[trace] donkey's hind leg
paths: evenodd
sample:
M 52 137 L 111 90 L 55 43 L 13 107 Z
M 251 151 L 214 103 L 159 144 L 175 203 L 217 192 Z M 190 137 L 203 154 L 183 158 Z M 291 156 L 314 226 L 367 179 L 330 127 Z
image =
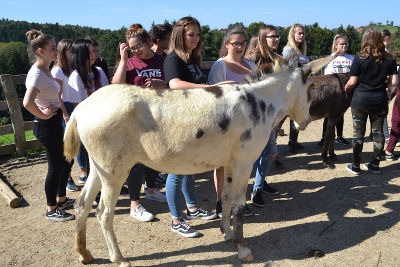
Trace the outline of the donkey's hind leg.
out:
M 88 215 L 90 210 L 92 206 L 93 201 L 96 195 L 99 191 L 101 187 L 101 182 L 95 167 L 94 166 L 89 174 L 89 177 L 85 185 L 75 206 L 76 216 L 77 222 L 76 222 L 75 245 L 75 251 L 80 254 L 79 258 L 80 262 L 86 264 L 91 262 L 95 260 L 94 259 L 90 252 L 86 247 L 86 224 Z
M 109 252 L 110 260 L 115 263 L 122 267 L 131 266 L 131 264 L 123 258 L 119 248 L 117 242 L 113 227 L 113 222 L 115 206 L 119 196 L 121 188 L 125 180 L 127 175 L 112 175 L 102 169 L 99 173 L 100 178 L 102 182 L 102 193 L 98 207 L 97 212 L 97 217 L 100 223 L 105 237 Z

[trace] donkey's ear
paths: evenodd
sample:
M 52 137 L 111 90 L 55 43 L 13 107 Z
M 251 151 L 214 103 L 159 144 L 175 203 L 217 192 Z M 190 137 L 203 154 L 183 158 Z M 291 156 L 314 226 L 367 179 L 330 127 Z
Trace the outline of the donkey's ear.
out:
M 317 72 L 326 65 L 339 55 L 339 53 L 337 53 L 329 57 L 319 59 L 312 61 L 302 67 L 304 73 L 309 72 L 304 70 L 305 69 L 309 68 L 311 71 L 311 73 L 315 73 Z
M 310 67 L 306 65 L 304 65 L 301 70 L 302 72 L 302 77 L 303 83 L 306 83 L 307 80 L 310 75 L 311 75 L 312 71 L 311 67 Z

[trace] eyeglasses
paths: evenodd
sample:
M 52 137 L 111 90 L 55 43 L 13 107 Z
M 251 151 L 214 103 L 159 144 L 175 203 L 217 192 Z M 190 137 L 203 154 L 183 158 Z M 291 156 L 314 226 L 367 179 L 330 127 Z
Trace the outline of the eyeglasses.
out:
M 229 45 L 230 43 L 233 47 L 238 48 L 242 48 L 246 47 L 247 42 L 245 41 L 241 42 L 237 42 L 231 43 L 229 41 Z
M 138 51 L 143 49 L 144 45 L 144 43 L 141 43 L 133 47 L 130 47 L 130 50 L 133 52 Z
M 278 35 L 269 35 L 271 36 L 266 36 L 266 38 L 273 39 L 280 39 L 280 36 Z

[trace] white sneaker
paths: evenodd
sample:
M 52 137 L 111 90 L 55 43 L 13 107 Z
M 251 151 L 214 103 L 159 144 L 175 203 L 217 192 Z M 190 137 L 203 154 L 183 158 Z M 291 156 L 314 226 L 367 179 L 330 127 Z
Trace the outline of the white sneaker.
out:
M 130 216 L 140 221 L 145 222 L 152 221 L 150 220 L 154 219 L 154 215 L 146 210 L 140 203 L 133 211 L 131 208 L 130 215 Z
M 154 200 L 160 202 L 167 202 L 166 196 L 157 189 L 156 189 L 151 193 L 146 190 L 148 189 L 145 189 L 146 194 L 146 198 L 150 200 Z

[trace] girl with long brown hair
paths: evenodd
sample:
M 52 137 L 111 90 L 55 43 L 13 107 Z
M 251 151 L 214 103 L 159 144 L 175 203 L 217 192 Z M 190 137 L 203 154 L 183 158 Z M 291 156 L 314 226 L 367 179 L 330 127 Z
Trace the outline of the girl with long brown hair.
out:
M 384 119 L 388 112 L 388 97 L 386 91 L 386 83 L 388 76 L 388 87 L 392 86 L 396 87 L 398 82 L 396 62 L 391 54 L 385 51 L 385 47 L 383 41 L 383 36 L 381 32 L 374 29 L 369 29 L 363 34 L 361 45 L 361 52 L 355 56 L 353 63 L 350 70 L 350 78 L 345 87 L 345 91 L 354 91 L 351 105 L 351 109 L 353 120 L 353 139 L 352 143 L 353 149 L 353 163 L 347 166 L 347 170 L 354 174 L 361 174 L 360 165 L 367 118 L 369 117 L 372 125 L 373 141 L 373 157 L 371 162 L 367 164 L 363 164 L 364 169 L 376 174 L 380 173 L 379 164 L 384 146 L 383 123 Z

